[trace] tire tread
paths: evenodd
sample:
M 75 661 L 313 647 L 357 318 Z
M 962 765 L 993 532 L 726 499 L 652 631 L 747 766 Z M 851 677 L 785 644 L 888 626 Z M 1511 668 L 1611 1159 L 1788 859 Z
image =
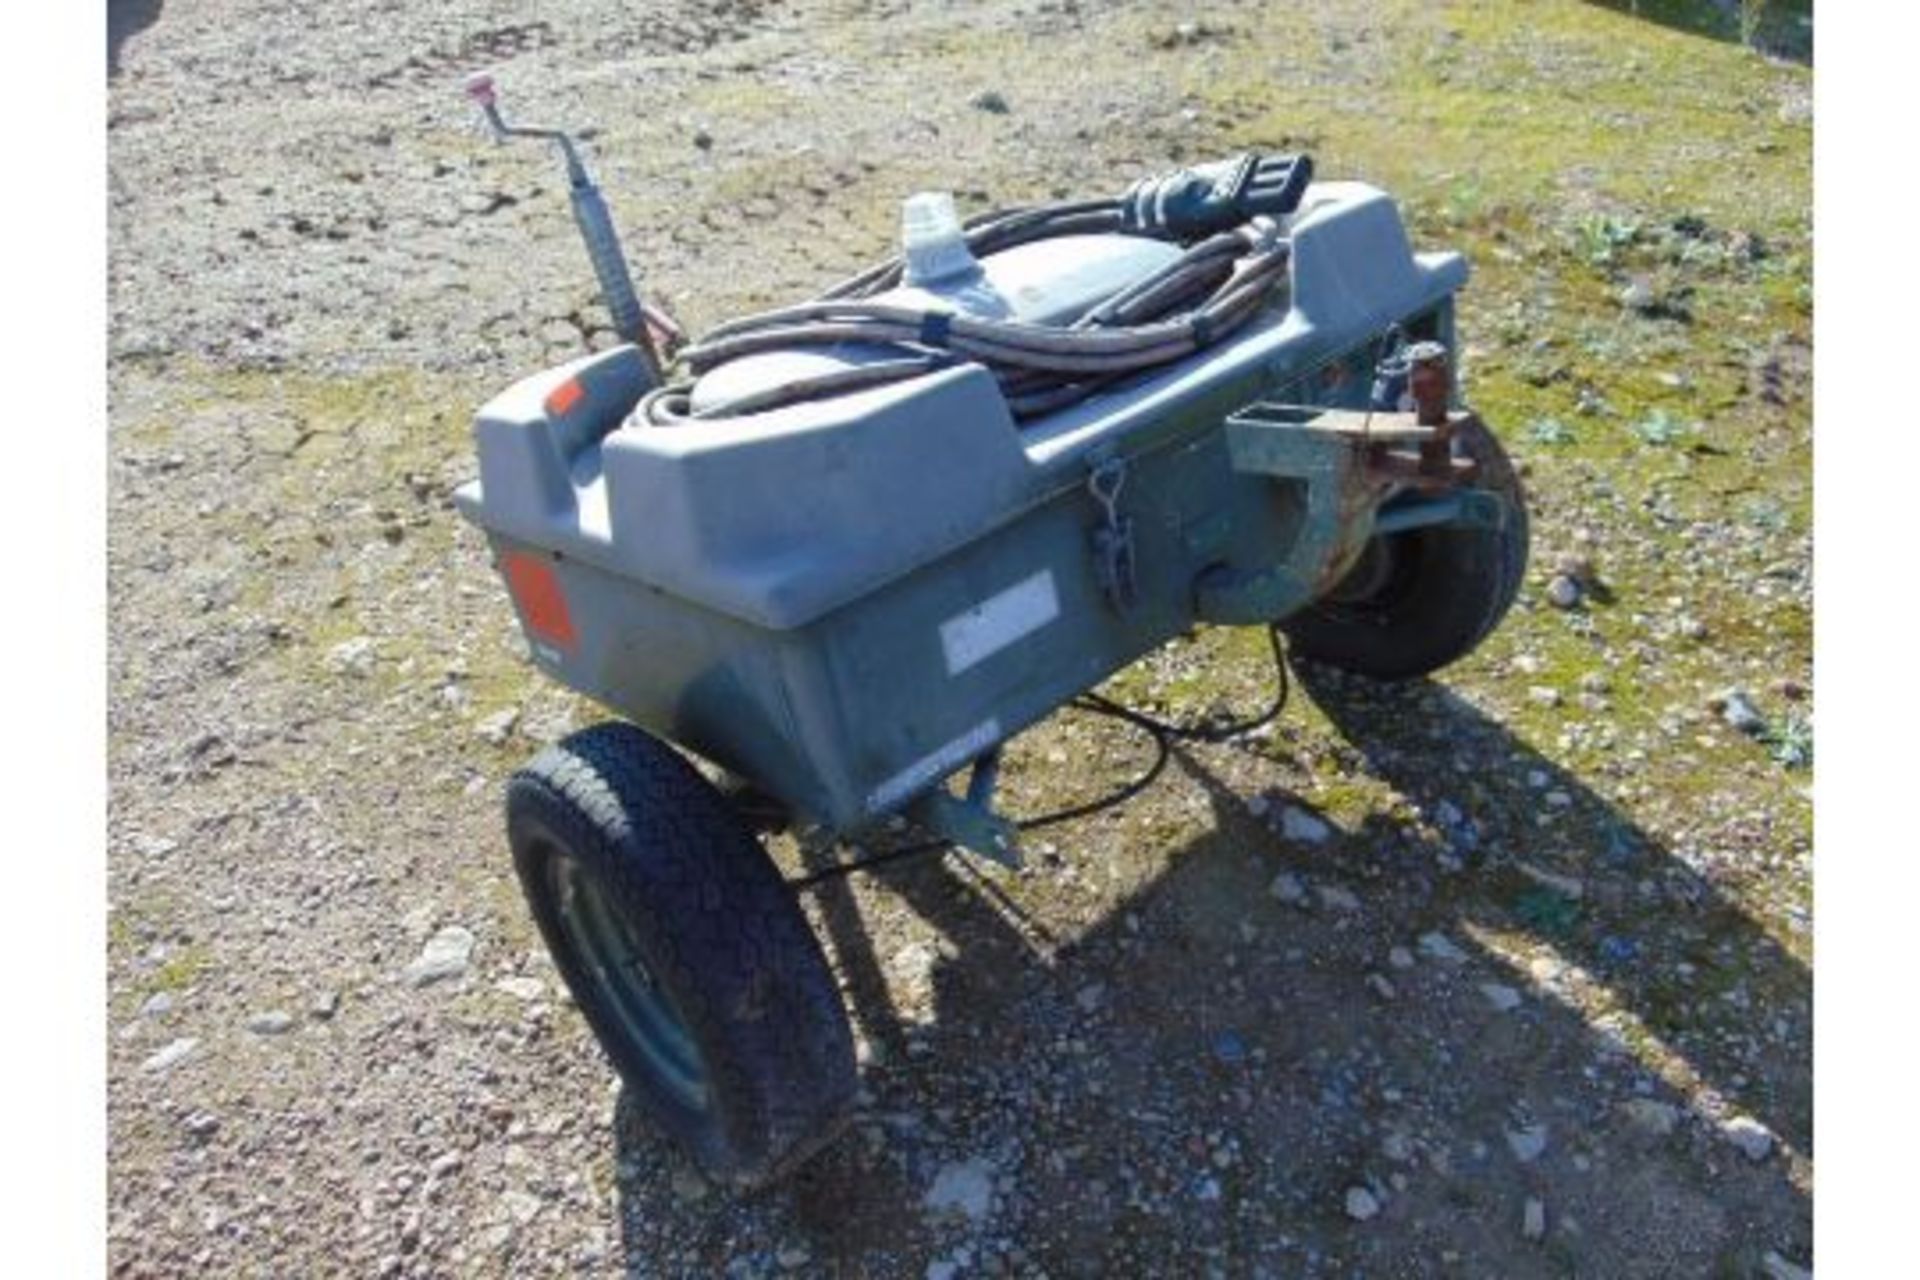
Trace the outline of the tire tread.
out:
M 683 1144 L 709 1175 L 742 1187 L 763 1186 L 820 1148 L 844 1125 L 856 1086 L 850 1030 L 831 972 L 789 886 L 713 786 L 669 747 L 630 725 L 612 722 L 588 728 L 547 749 L 514 776 L 508 787 L 508 826 L 524 891 L 577 1002 L 647 1114 Z M 654 1094 L 640 1069 L 625 1057 L 595 992 L 563 955 L 529 822 L 540 824 L 600 876 L 605 890 L 641 934 L 648 966 L 673 996 L 703 1052 L 717 1115 L 701 1126 Z

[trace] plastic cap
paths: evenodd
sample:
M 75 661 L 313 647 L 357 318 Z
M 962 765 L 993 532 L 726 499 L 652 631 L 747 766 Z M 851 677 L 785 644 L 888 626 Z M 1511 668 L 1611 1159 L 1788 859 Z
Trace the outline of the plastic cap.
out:
M 951 194 L 946 192 L 923 192 L 907 197 L 902 206 L 902 247 L 905 260 L 904 279 L 907 284 L 921 284 L 972 272 L 979 266 L 966 244 Z

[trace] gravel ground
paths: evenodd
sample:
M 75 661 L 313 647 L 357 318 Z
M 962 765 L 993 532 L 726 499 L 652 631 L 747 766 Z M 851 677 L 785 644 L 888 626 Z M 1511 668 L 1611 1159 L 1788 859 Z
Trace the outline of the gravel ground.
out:
M 1796 1275 L 1811 1263 L 1810 71 L 1699 33 L 1585 5 L 1531 4 L 1517 21 L 1466 5 L 1213 6 L 1187 20 L 1118 2 L 553 4 L 339 2 L 320 11 L 250 0 L 110 0 L 110 1256 L 115 1275 Z M 608 339 L 549 155 L 485 143 L 457 91 L 462 74 L 491 66 L 513 114 L 581 126 L 650 289 L 692 326 L 818 287 L 882 251 L 903 193 L 945 185 L 968 207 L 1111 188 L 1146 170 L 1247 146 L 1312 148 L 1327 174 L 1368 176 L 1401 193 L 1419 242 L 1465 248 L 1478 272 L 1461 314 L 1472 396 L 1512 443 L 1536 505 L 1536 566 L 1506 627 L 1440 680 L 1388 689 L 1303 669 L 1288 714 L 1270 730 L 1190 750 L 1135 804 L 1047 832 L 1022 876 L 949 855 L 830 885 L 807 897 L 854 1016 L 864 1088 L 852 1132 L 791 1182 L 747 1199 L 711 1187 L 639 1124 L 544 957 L 511 882 L 497 797 L 515 764 L 596 712 L 533 676 L 479 540 L 454 517 L 448 490 L 472 472 L 467 415 L 506 379 Z M 1123 727 L 1064 714 L 1019 740 L 1005 769 L 1010 809 L 1030 812 L 1110 788 L 1150 758 Z M 1110 692 L 1166 715 L 1258 704 L 1270 681 L 1258 635 L 1206 630 L 1146 659 Z

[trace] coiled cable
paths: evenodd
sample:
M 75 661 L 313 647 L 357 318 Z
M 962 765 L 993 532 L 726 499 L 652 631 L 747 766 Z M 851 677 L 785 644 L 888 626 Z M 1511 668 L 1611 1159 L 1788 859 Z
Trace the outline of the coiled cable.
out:
M 1184 359 L 1224 339 L 1254 318 L 1287 281 L 1292 248 L 1271 212 L 1291 211 L 1312 169 L 1305 157 L 1242 157 L 1228 175 L 1237 186 L 1189 170 L 1140 183 L 1125 197 L 1002 210 L 968 220 L 961 234 L 975 257 L 1061 235 L 1139 234 L 1184 244 L 1181 257 L 1112 294 L 1069 325 L 1041 325 L 876 299 L 902 282 L 903 260 L 894 256 L 836 284 L 812 300 L 721 323 L 679 354 L 689 377 L 653 392 L 641 402 L 645 421 L 664 426 L 740 416 L 919 376 L 963 362 L 978 363 L 994 375 L 1016 420 L 1058 410 L 1117 380 Z M 846 344 L 890 346 L 898 356 L 807 376 L 694 410 L 691 380 L 725 363 L 755 355 Z M 1141 192 L 1172 192 L 1177 199 L 1144 199 Z M 1220 224 L 1251 209 L 1261 210 L 1228 227 Z

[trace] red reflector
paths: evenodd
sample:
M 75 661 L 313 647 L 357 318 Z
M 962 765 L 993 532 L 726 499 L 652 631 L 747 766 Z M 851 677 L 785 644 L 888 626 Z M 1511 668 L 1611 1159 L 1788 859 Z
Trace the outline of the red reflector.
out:
M 544 408 L 549 417 L 560 417 L 576 406 L 585 397 L 584 389 L 578 379 L 574 378 L 565 382 L 548 394 L 544 402 Z
M 515 552 L 503 556 L 502 570 L 510 592 L 520 611 L 526 628 L 536 636 L 569 650 L 576 645 L 576 636 L 565 599 L 551 565 L 543 558 L 530 554 Z

